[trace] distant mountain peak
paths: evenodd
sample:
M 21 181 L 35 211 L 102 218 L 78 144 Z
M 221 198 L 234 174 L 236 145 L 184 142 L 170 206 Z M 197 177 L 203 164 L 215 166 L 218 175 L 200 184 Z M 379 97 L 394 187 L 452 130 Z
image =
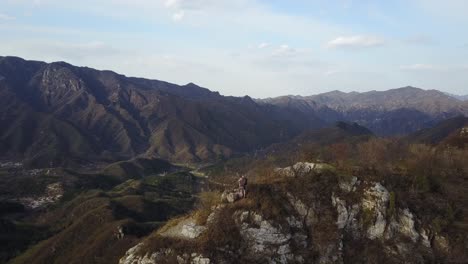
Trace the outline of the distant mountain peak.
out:
M 139 155 L 147 155 L 178 162 L 198 162 L 212 161 L 222 157 L 228 157 L 234 153 L 249 151 L 291 138 L 304 130 L 321 126 L 324 122 L 314 116 L 298 116 L 294 113 L 279 111 L 276 107 L 259 105 L 248 96 L 242 97 L 223 96 L 193 83 L 178 85 L 162 81 L 133 77 L 127 77 L 111 72 L 76 66 L 63 62 L 46 63 L 26 60 L 16 57 L 2 57 L 0 61 L 0 92 L 0 113 L 9 113 L 0 116 L 0 158 L 19 157 L 30 166 L 44 167 L 51 162 L 73 166 L 82 162 L 106 160 L 111 161 L 126 159 Z
M 332 95 L 330 96 L 337 95 L 345 95 L 349 93 L 338 90 L 333 90 L 325 93 L 321 93 L 324 95 Z
M 355 122 L 350 123 L 348 122 L 339 121 L 337 122 L 336 122 L 335 126 L 349 133 L 354 134 L 371 135 L 372 133 L 369 129 L 363 126 L 362 126 Z
M 423 89 L 409 85 L 407 86 L 406 86 L 399 88 L 396 89 L 410 89 L 419 90 L 423 90 Z
M 466 95 L 458 95 L 450 93 L 445 92 L 444 94 L 446 94 L 446 95 L 459 100 L 462 101 L 468 101 L 468 94 Z
M 190 87 L 188 88 L 192 87 L 196 87 L 199 88 L 201 87 L 196 84 L 192 82 L 190 82 L 186 84 L 185 83 L 184 87 Z

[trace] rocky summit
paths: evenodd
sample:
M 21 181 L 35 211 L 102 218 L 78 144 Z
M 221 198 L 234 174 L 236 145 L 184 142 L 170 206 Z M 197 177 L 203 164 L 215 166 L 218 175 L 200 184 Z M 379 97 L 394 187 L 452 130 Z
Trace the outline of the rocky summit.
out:
M 256 184 L 251 187 L 248 198 L 234 201 L 228 199 L 212 206 L 207 214 L 207 219 L 199 219 L 197 211 L 186 217 L 171 222 L 159 231 L 152 234 L 127 251 L 118 263 L 124 264 L 145 263 L 313 263 L 354 263 L 366 258 L 369 263 L 381 262 L 388 263 L 420 263 L 436 261 L 438 255 L 447 254 L 450 249 L 447 236 L 434 230 L 431 226 L 426 225 L 408 208 L 394 206 L 392 195 L 382 183 L 364 180 L 357 177 L 339 178 L 328 172 L 298 171 L 292 179 L 282 172 L 287 168 L 278 169 L 275 184 Z M 297 163 L 293 167 L 306 167 L 308 163 Z
M 465 101 L 442 92 L 411 87 L 359 93 L 334 91 L 310 96 L 286 96 L 265 99 L 225 96 L 194 84 L 178 85 L 157 80 L 129 77 L 113 72 L 75 66 L 64 62 L 49 63 L 25 60 L 17 57 L 0 57 L 0 244 L 0 263 L 25 264 L 100 263 L 140 264 L 295 263 L 465 263 L 468 257 L 468 106 Z

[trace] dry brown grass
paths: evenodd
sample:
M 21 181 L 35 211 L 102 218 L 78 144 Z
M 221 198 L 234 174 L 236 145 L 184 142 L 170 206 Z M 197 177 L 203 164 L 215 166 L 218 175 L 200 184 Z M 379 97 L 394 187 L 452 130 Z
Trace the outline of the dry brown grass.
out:
M 198 211 L 197 209 L 194 213 L 194 217 L 197 224 L 201 225 L 205 225 L 208 217 L 211 213 L 212 212 L 212 208 L 217 205 L 220 204 L 221 200 L 221 192 L 217 191 L 212 191 L 210 192 L 204 192 L 199 194 Z

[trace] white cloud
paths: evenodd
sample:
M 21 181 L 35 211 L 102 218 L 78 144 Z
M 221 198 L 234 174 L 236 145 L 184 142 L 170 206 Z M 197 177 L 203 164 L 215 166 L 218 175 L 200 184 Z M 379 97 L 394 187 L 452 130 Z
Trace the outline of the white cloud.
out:
M 188 12 L 192 13 L 199 12 L 212 8 L 225 8 L 223 1 L 205 0 L 165 0 L 164 5 L 167 9 L 173 11 L 172 18 L 175 21 L 179 21 L 183 19 Z
M 198 10 L 214 8 L 215 9 L 222 9 L 231 8 L 243 6 L 249 1 L 241 0 L 234 1 L 226 0 L 166 0 L 164 3 L 165 6 L 169 8 L 173 8 L 187 10 Z
M 176 12 L 172 15 L 173 20 L 175 21 L 179 21 L 183 19 L 185 15 L 185 12 L 182 10 L 180 10 Z
M 435 70 L 439 70 L 443 68 L 439 66 L 431 64 L 413 64 L 409 65 L 404 65 L 400 66 L 400 69 L 404 70 L 415 71 L 420 71 Z
M 355 36 L 341 36 L 336 38 L 332 40 L 327 43 L 327 47 L 332 48 L 366 48 L 380 46 L 385 44 L 385 41 L 379 37 L 373 36 L 357 35 L 353 35 Z
M 242 57 L 245 58 L 247 63 L 254 67 L 257 71 L 278 74 L 282 76 L 291 75 L 305 75 L 316 74 L 325 70 L 324 67 L 328 66 L 326 63 L 313 56 L 312 52 L 308 49 L 293 47 L 287 44 L 280 45 L 270 45 L 270 49 L 266 49 L 251 51 L 250 55 L 249 53 Z
M 282 44 L 284 45 L 281 45 L 273 51 L 272 55 L 275 56 L 289 56 L 295 54 L 296 54 L 297 50 L 293 48 L 286 44 Z
M 166 0 L 164 4 L 166 7 L 174 7 L 178 5 L 179 1 L 177 0 Z
M 180 83 L 192 81 L 231 95 L 251 94 L 255 96 L 278 95 L 301 90 L 308 94 L 312 87 L 327 89 L 377 89 L 381 87 L 395 87 L 409 83 L 417 84 L 421 87 L 432 87 L 446 81 L 443 87 L 466 87 L 468 75 L 465 68 L 450 66 L 443 63 L 465 63 L 463 56 L 466 50 L 451 50 L 443 44 L 461 46 L 467 40 L 461 35 L 452 36 L 441 34 L 448 30 L 456 31 L 456 26 L 443 28 L 444 32 L 438 32 L 438 28 L 417 16 L 405 19 L 405 14 L 392 14 L 393 10 L 381 9 L 383 15 L 396 19 L 395 24 L 387 23 L 380 14 L 372 16 L 361 10 L 366 23 L 371 19 L 377 23 L 368 24 L 344 23 L 345 18 L 334 21 L 335 15 L 347 15 L 361 8 L 361 3 L 354 2 L 350 10 L 342 10 L 336 14 L 330 9 L 328 15 L 307 15 L 277 8 L 271 8 L 270 1 L 245 0 L 82 0 L 78 2 L 58 0 L 5 0 L 14 8 L 10 10 L 2 5 L 2 12 L 16 14 L 17 7 L 30 11 L 35 2 L 41 6 L 30 12 L 47 14 L 51 10 L 61 12 L 64 16 L 80 14 L 72 19 L 102 16 L 102 26 L 93 28 L 81 24 L 68 28 L 64 27 L 75 24 L 52 25 L 40 21 L 31 23 L 35 17 L 19 23 L 0 23 L 0 33 L 8 37 L 0 42 L 0 50 L 5 54 L 17 55 L 32 59 L 61 60 L 92 67 L 112 69 L 125 74 L 155 78 Z M 359 50 L 385 44 L 373 58 L 361 53 L 336 54 L 335 49 L 345 48 Z M 394 35 L 396 42 L 376 31 L 382 23 L 389 28 L 407 25 Z M 423 43 L 428 40 L 416 34 L 431 34 L 437 43 L 429 48 L 409 47 L 409 43 Z M 388 75 L 388 79 L 368 75 L 366 71 L 378 71 Z M 408 9 L 408 13 L 417 14 L 418 10 Z M 427 64 L 410 64 L 427 60 Z M 118 20 L 115 26 L 106 22 Z M 132 25 L 118 30 L 119 25 Z M 143 29 L 129 31 L 129 27 Z M 178 54 L 175 58 L 164 54 Z M 291 1 L 294 6 L 302 1 Z M 184 22 L 174 27 L 176 21 Z M 71 15 L 67 10 L 76 10 Z M 353 72 L 358 67 L 360 74 Z M 259 86 L 269 88 L 258 90 Z M 345 3 L 350 0 L 338 0 Z M 104 42 L 92 42 L 97 39 Z M 449 78 L 442 78 L 444 74 Z
M 259 49 L 263 49 L 268 47 L 271 45 L 268 43 L 262 43 L 258 44 L 257 48 Z

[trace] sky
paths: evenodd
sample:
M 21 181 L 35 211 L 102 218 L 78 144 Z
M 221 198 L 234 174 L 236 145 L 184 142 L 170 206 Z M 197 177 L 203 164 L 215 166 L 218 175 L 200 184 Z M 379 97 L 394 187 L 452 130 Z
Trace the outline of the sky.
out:
M 354 91 L 385 90 L 409 85 L 426 89 L 435 89 L 455 94 L 468 94 L 468 1 L 462 0 L 227 0 L 0 0 L 0 56 L 18 56 L 30 60 L 65 61 L 75 65 L 115 71 L 124 75 L 157 79 L 180 84 L 194 83 L 225 95 L 243 96 L 248 95 L 259 98 L 287 95 L 310 95 L 333 90 Z

